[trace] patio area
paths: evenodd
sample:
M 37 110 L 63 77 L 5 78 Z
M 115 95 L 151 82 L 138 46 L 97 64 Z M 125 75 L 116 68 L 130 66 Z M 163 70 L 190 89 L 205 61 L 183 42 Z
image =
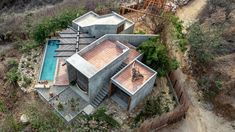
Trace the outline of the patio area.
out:
M 61 116 L 68 122 L 69 122 L 74 119 L 77 115 L 81 113 L 86 106 L 88 106 L 88 102 L 87 102 L 80 96 L 70 88 L 67 88 L 59 94 L 49 101 L 49 103 L 59 114 Z

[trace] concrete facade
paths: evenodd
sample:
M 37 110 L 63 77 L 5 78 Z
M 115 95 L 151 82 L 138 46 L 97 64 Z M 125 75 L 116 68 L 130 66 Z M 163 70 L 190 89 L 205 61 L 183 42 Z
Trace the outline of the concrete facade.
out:
M 153 35 L 131 34 L 106 34 L 95 41 L 71 57 L 67 59 L 67 63 L 69 79 L 70 82 L 74 81 L 80 78 L 77 78 L 77 73 L 78 71 L 82 73 L 88 80 L 88 94 L 82 92 L 78 86 L 76 91 L 80 91 L 79 94 L 83 94 L 81 95 L 86 98 L 86 101 L 91 102 L 97 95 L 101 89 L 105 87 L 107 89 L 109 89 L 110 82 L 114 84 L 120 88 L 131 97 L 131 102 L 128 110 L 132 110 L 141 100 L 147 96 L 152 89 L 156 78 L 156 75 L 154 76 L 147 82 L 144 85 L 139 91 L 134 94 L 128 93 L 121 85 L 110 79 L 115 76 L 115 72 L 117 74 L 122 71 L 122 70 L 118 72 L 117 70 L 127 57 L 129 52 L 129 48 L 125 46 L 122 42 L 124 43 L 126 42 L 136 47 L 137 47 L 142 43 L 150 38 L 156 37 L 158 35 Z M 127 50 L 126 51 L 115 59 L 109 64 L 108 64 L 103 68 L 99 70 L 97 69 L 88 62 L 81 57 L 84 54 L 94 48 L 106 40 L 118 41 L 120 47 Z M 139 62 L 142 58 L 142 55 L 139 55 L 135 60 Z
M 157 73 L 153 70 L 144 64 L 137 60 L 132 61 L 140 64 L 150 71 L 153 72 L 152 76 L 141 85 L 136 92 L 130 92 L 127 87 L 126 87 L 116 80 L 116 77 L 123 72 L 124 72 L 125 69 L 133 64 L 133 63 L 130 64 L 123 69 L 112 77 L 111 79 L 111 83 L 114 85 L 129 96 L 129 98 L 130 102 L 126 102 L 126 103 L 130 103 L 126 105 L 125 108 L 126 109 L 129 111 L 133 110 L 152 90 L 155 82 Z M 124 106 L 120 104 L 123 103 L 120 101 L 121 99 L 117 100 L 113 100 L 117 103 L 121 105 L 119 106 Z
M 101 38 L 96 41 L 79 52 L 75 54 L 66 60 L 67 65 L 68 69 L 69 80 L 70 82 L 74 81 L 78 82 L 79 77 L 77 73 L 79 72 L 79 73 L 83 74 L 84 77 L 88 79 L 88 94 L 83 93 L 85 97 L 86 95 L 90 103 L 95 97 L 98 93 L 98 92 L 101 88 L 106 87 L 108 88 L 109 82 L 110 78 L 113 76 L 117 69 L 127 57 L 128 56 L 129 48 L 122 44 L 123 43 L 118 42 L 117 46 L 118 46 L 123 49 L 123 53 L 122 53 L 118 56 L 110 63 L 106 64 L 103 68 L 98 70 L 98 69 L 83 58 L 81 56 L 87 52 L 88 52 L 94 48 L 98 45 L 103 43 L 102 42 L 106 39 L 102 38 Z
M 87 32 L 93 36 L 94 36 L 97 38 L 98 38 L 106 34 L 129 34 L 133 33 L 134 28 L 134 24 L 133 22 L 114 12 L 113 12 L 109 14 L 100 16 L 97 14 L 91 11 L 72 21 L 72 25 L 74 29 L 78 29 L 82 32 Z

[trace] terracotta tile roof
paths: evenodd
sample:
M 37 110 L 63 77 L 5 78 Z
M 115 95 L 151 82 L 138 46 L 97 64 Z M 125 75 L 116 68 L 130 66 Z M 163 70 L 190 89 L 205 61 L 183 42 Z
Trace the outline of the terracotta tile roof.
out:
M 122 87 L 126 89 L 127 91 L 131 93 L 135 93 L 150 77 L 154 75 L 154 72 L 148 69 L 148 68 L 141 64 L 136 61 L 133 62 L 135 62 L 135 66 L 138 71 L 139 69 L 139 71 L 144 77 L 140 79 L 133 81 L 132 80 L 132 65 L 133 63 L 131 64 L 127 67 L 120 73 L 114 78 L 118 83 L 122 85 Z
M 92 64 L 98 69 L 100 69 L 104 67 L 105 65 L 109 63 L 123 52 L 123 50 L 119 47 L 118 47 L 116 43 L 109 40 L 105 40 L 100 44 L 96 46 L 87 52 L 82 55 L 81 56 L 86 60 Z
M 128 58 L 123 62 L 127 64 L 128 64 L 132 62 L 135 58 L 139 56 L 141 54 L 135 49 L 137 48 L 128 43 L 122 43 L 125 45 L 128 47 L 129 47 L 129 51 Z

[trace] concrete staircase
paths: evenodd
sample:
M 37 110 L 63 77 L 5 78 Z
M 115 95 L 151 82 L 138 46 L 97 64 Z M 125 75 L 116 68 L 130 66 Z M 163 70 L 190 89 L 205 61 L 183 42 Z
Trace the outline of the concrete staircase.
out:
M 108 95 L 108 88 L 109 90 L 108 86 L 110 85 L 104 85 L 106 86 L 102 88 L 94 99 L 92 100 L 91 105 L 96 108 L 97 107 L 98 107 L 101 103 Z M 114 75 L 126 66 L 128 64 L 123 63 L 119 66 L 121 67 L 118 67 L 114 74 Z
M 95 98 L 95 99 L 92 100 L 91 105 L 94 107 L 98 107 L 108 94 L 108 86 L 104 87 L 99 91 L 99 92 Z

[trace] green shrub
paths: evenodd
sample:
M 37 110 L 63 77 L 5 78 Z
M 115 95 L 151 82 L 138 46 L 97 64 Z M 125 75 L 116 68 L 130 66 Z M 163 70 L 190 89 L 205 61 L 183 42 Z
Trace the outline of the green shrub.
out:
M 16 121 L 12 115 L 7 115 L 5 118 L 5 119 L 0 127 L 1 127 L 1 131 L 8 132 L 8 131 L 11 132 L 16 132 L 21 131 L 23 127 L 20 123 Z
M 105 113 L 106 111 L 106 109 L 102 108 L 101 108 L 97 109 L 97 111 L 93 114 L 92 115 L 92 116 L 95 120 L 99 122 L 102 121 L 106 122 L 108 124 L 114 128 L 116 128 L 120 127 L 120 124 L 114 119 L 110 116 Z
M 29 104 L 25 109 L 25 113 L 27 113 L 29 117 L 30 127 L 31 125 L 32 130 L 39 132 L 52 131 L 50 132 L 63 131 L 69 131 L 67 126 L 60 117 L 51 111 L 52 110 L 44 106 L 41 106 L 43 105 L 39 103 L 41 102 L 37 102 L 37 104 Z
M 182 31 L 183 29 L 183 21 L 182 21 L 176 16 L 172 14 L 168 14 L 167 16 L 167 20 L 172 24 L 174 28 L 173 30 L 174 36 L 175 36 L 177 40 L 176 41 L 178 48 L 183 52 L 187 50 L 187 48 L 186 47 L 188 42 L 185 36 Z
M 6 108 L 3 102 L 0 100 L 0 112 L 6 112 Z
M 79 10 L 67 10 L 63 12 L 59 15 L 55 17 L 53 17 L 45 18 L 42 22 L 35 26 L 34 30 L 33 31 L 32 35 L 35 41 L 40 44 L 44 42 L 47 37 L 49 37 L 50 34 L 56 32 L 54 31 L 59 30 L 67 27 L 72 21 L 73 20 L 82 14 L 83 14 L 83 10 L 81 9 Z
M 16 67 L 15 67 L 13 68 L 12 68 L 8 71 L 6 76 L 8 81 L 12 84 L 16 84 L 16 83 L 20 78 L 20 71 L 19 73 Z
M 216 82 L 213 78 L 209 78 L 208 76 L 202 76 L 200 79 L 199 77 L 198 84 L 200 88 L 203 92 L 205 99 L 209 99 L 210 100 L 214 98 L 221 90 L 222 86 L 222 82 L 220 80 L 216 80 Z
M 134 33 L 136 34 L 146 34 L 146 32 L 142 30 L 138 30 L 138 31 Z
M 60 111 L 64 110 L 64 107 L 62 103 L 60 101 L 57 106 L 58 110 Z
M 141 51 L 144 55 L 143 58 L 143 62 L 158 72 L 158 75 L 159 77 L 164 76 L 170 72 L 172 70 L 176 70 L 178 67 L 178 61 L 177 63 L 176 59 L 172 59 L 168 56 L 168 52 L 166 46 L 161 42 L 159 37 L 157 37 L 148 40 L 142 43 L 137 49 Z
M 40 45 L 36 43 L 36 42 L 32 40 L 28 40 L 26 41 L 22 41 L 20 45 L 20 51 L 23 53 L 30 53 L 31 50 L 36 48 Z
M 15 59 L 11 59 L 7 61 L 7 65 L 8 69 L 10 69 L 14 67 L 18 67 L 18 63 Z
M 26 88 L 27 87 L 32 83 L 32 79 L 25 76 L 23 76 L 23 82 L 22 86 Z
M 98 108 L 95 113 L 94 113 L 90 115 L 85 115 L 81 117 L 86 120 L 88 123 L 90 120 L 94 120 L 98 122 L 104 122 L 106 123 L 113 128 L 119 128 L 120 126 L 120 124 L 114 119 L 110 116 L 105 113 L 106 111 L 106 109 L 104 108 Z
M 215 55 L 214 55 L 216 51 L 219 47 L 221 39 L 219 31 L 217 29 L 213 29 L 213 27 L 210 27 L 210 30 L 205 30 L 199 23 L 195 23 L 189 27 L 188 40 L 191 46 L 189 53 L 189 57 L 191 57 L 195 62 L 203 67 L 210 63 L 213 59 Z
M 156 115 L 160 115 L 164 112 L 161 107 L 162 106 L 161 99 L 159 96 L 158 98 L 148 99 L 145 104 L 143 109 L 142 110 L 134 119 L 134 124 L 138 124 L 136 123 L 141 122 L 144 120 L 148 118 L 153 117 Z

